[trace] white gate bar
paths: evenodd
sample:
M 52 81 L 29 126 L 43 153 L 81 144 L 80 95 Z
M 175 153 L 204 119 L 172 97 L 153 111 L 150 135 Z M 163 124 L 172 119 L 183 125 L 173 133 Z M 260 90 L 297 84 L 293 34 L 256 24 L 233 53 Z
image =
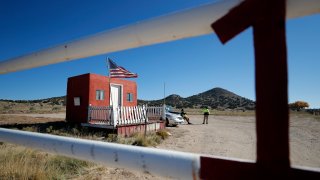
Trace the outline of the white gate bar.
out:
M 86 37 L 68 42 L 49 48 L 32 53 L 27 55 L 21 56 L 0 62 L 0 74 L 12 72 L 56 63 L 108 53 L 148 45 L 191 37 L 212 33 L 210 25 L 214 22 L 222 17 L 229 12 L 229 10 L 238 5 L 243 0 L 226 0 L 219 2 L 208 4 L 194 8 L 140 22 L 133 24 L 105 31 Z M 287 0 L 287 18 L 292 18 L 304 16 L 320 12 L 320 0 Z
M 80 139 L 53 135 L 30 132 L 0 128 L 0 142 L 5 142 L 12 143 L 43 150 L 49 152 L 79 159 L 86 160 L 106 165 L 110 167 L 123 168 L 130 169 L 142 172 L 148 172 L 152 174 L 181 179 L 199 179 L 200 163 L 200 155 L 188 153 L 142 147 L 97 141 Z

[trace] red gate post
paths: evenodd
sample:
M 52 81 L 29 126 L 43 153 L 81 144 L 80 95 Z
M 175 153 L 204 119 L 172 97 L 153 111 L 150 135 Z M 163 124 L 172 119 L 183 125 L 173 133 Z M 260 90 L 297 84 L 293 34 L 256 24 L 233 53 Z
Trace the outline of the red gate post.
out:
M 212 24 L 212 27 L 219 37 L 222 42 L 225 43 L 244 30 L 253 25 L 254 40 L 255 60 L 256 109 L 257 154 L 256 173 L 261 178 L 276 176 L 288 176 L 290 166 L 289 153 L 288 124 L 289 120 L 288 115 L 287 75 L 287 64 L 285 26 L 285 0 L 248 0 L 233 9 L 225 16 L 216 22 Z
M 256 122 L 257 144 L 257 163 L 242 162 L 208 157 L 201 157 L 200 162 L 201 163 L 200 176 L 203 179 L 269 179 L 278 178 L 301 179 L 320 179 L 320 173 L 309 168 L 301 169 L 290 168 L 289 143 L 289 126 L 288 103 L 288 82 L 286 42 L 285 30 L 286 0 L 246 0 L 234 8 L 226 15 L 211 25 L 222 43 L 225 43 L 249 27 L 253 26 L 255 57 L 255 75 L 256 97 Z

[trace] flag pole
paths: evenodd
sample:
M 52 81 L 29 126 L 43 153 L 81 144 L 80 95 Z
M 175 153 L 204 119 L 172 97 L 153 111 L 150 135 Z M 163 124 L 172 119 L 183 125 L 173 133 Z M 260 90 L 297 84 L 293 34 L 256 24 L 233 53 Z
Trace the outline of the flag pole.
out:
M 165 81 L 164 83 L 164 97 L 163 102 L 165 106 Z
M 113 106 L 113 101 L 111 89 L 111 84 L 110 69 L 110 60 L 108 56 L 107 58 L 107 62 L 108 72 L 108 76 L 109 90 L 109 105 L 110 107 L 112 103 Z
M 113 124 L 115 130 L 117 120 L 116 119 L 114 106 L 113 101 L 111 89 L 111 79 L 110 74 L 111 76 L 110 69 L 110 59 L 111 58 L 107 57 L 108 74 L 109 90 L 109 106 L 110 108 L 112 103 L 112 114 L 111 121 L 113 121 Z

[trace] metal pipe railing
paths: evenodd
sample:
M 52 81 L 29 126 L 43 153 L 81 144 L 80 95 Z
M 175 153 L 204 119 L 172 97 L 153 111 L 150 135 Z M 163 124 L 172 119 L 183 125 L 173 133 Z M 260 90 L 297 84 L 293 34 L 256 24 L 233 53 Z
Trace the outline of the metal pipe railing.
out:
M 49 48 L 45 49 L 26 55 L 13 58 L 0 62 L 0 74 L 2 74 L 51 64 L 68 61 L 76 59 L 128 49 L 164 42 L 203 35 L 212 33 L 211 24 L 219 19 L 229 12 L 234 7 L 243 1 L 241 0 L 227 0 L 213 3 L 166 15 L 154 18 L 118 28 L 101 32 L 90 36 L 68 42 Z M 294 18 L 314 14 L 320 12 L 320 4 L 319 0 L 310 0 L 306 1 L 300 0 L 287 0 L 287 18 Z
M 199 179 L 200 163 L 200 155 L 188 153 L 142 147 L 103 142 L 99 141 L 87 140 L 60 136 L 45 134 L 0 128 L 0 142 L 5 142 L 17 144 L 46 151 L 49 152 L 74 158 L 90 161 L 106 165 L 110 167 L 124 168 L 142 172 L 148 172 L 152 174 L 181 179 Z

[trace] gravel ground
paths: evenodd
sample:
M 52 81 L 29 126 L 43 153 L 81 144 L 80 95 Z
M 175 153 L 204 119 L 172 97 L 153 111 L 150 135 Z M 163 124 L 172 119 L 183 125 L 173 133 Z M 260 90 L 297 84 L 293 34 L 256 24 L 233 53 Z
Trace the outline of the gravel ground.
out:
M 238 158 L 252 160 L 256 160 L 256 146 L 255 123 L 255 117 L 237 116 L 213 116 L 209 117 L 209 124 L 202 124 L 202 116 L 189 116 L 193 125 L 181 125 L 177 128 L 169 127 L 172 135 L 166 141 L 161 144 L 158 148 L 211 155 Z M 303 117 L 295 116 L 291 116 L 290 123 L 290 156 L 291 164 L 295 166 L 307 166 L 320 168 L 320 119 L 316 119 L 311 116 Z

